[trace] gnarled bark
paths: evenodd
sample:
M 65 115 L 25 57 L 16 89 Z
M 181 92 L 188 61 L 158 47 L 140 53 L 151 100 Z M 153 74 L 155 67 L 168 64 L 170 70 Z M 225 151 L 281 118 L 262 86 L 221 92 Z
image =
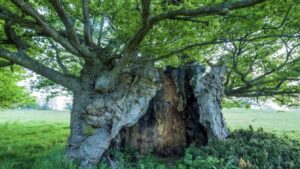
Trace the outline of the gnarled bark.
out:
M 152 100 L 146 115 L 142 117 L 136 125 L 124 129 L 120 135 L 121 143 L 121 147 L 129 147 L 134 148 L 143 153 L 152 151 L 163 155 L 180 154 L 184 148 L 191 144 L 205 145 L 209 139 L 214 138 L 223 139 L 228 136 L 228 131 L 221 112 L 221 100 L 223 89 L 223 75 L 225 70 L 219 66 L 212 67 L 208 73 L 205 73 L 205 67 L 198 65 L 187 65 L 182 68 L 172 69 L 167 69 L 162 78 L 163 87 Z
M 184 148 L 191 144 L 197 144 L 204 145 L 210 138 L 214 138 L 224 139 L 228 134 L 221 112 L 222 80 L 223 69 L 214 66 L 207 74 L 203 66 L 195 65 L 190 64 L 178 69 L 171 68 L 160 74 L 154 68 L 151 70 L 147 68 L 135 70 L 119 76 L 117 86 L 107 88 L 105 80 L 111 78 L 99 78 L 90 73 L 82 77 L 82 87 L 74 96 L 74 104 L 72 112 L 71 127 L 71 135 L 69 139 L 67 153 L 69 157 L 80 161 L 80 168 L 92 168 L 99 160 L 103 154 L 110 146 L 113 140 L 116 145 L 123 147 L 127 146 L 135 148 L 144 153 L 152 151 L 165 155 L 172 154 L 180 154 Z M 95 93 L 95 86 L 99 88 Z M 94 72 L 91 70 L 85 70 L 88 72 Z M 98 83 L 94 84 L 98 79 Z
M 194 73 L 190 83 L 193 89 L 194 94 L 197 99 L 199 118 L 199 122 L 207 129 L 207 133 L 209 138 L 215 137 L 219 139 L 225 139 L 228 135 L 228 131 L 222 115 L 221 101 L 223 93 L 223 84 L 224 78 L 225 68 L 221 66 L 215 66 L 211 68 L 210 72 L 202 77 L 199 73 Z
M 114 139 L 121 129 L 126 126 L 130 126 L 136 123 L 146 112 L 150 101 L 155 95 L 160 86 L 159 83 L 158 75 L 155 70 L 136 70 L 120 76 L 120 83 L 116 86 L 108 91 L 97 93 L 94 89 L 95 85 L 91 81 L 95 82 L 96 78 L 92 74 L 93 70 L 85 70 L 89 73 L 82 77 L 82 88 L 77 91 L 79 92 L 74 94 L 74 104 L 71 116 L 71 134 L 68 141 L 67 155 L 72 159 L 80 160 L 80 168 L 88 169 L 91 168 L 98 163 L 100 158 L 107 149 L 109 148 L 111 140 Z

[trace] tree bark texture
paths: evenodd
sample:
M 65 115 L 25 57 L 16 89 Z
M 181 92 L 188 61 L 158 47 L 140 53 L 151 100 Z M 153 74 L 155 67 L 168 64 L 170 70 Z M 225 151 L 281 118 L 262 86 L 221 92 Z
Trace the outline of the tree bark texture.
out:
M 93 75 L 98 74 L 97 70 L 87 67 L 82 72 L 83 75 L 81 79 L 82 83 L 81 87 L 74 94 L 74 99 L 73 108 L 71 114 L 71 133 L 68 140 L 67 153 L 69 158 L 80 162 L 80 168 L 85 169 L 89 169 L 94 167 L 98 163 L 100 158 L 109 147 L 112 139 L 114 139 L 121 129 L 126 126 L 130 126 L 136 123 L 146 112 L 151 99 L 154 97 L 160 87 L 158 79 L 158 72 L 154 69 L 135 70 L 125 74 L 120 75 L 119 83 L 114 87 L 102 93 L 95 92 L 95 84 L 97 77 Z
M 121 75 L 115 87 L 101 87 L 106 86 L 106 80 L 110 80 L 108 75 L 100 77 L 101 82 L 96 82 L 99 77 L 95 76 L 91 68 L 83 69 L 82 84 L 78 91 L 74 93 L 74 103 L 71 116 L 71 134 L 68 141 L 67 154 L 70 158 L 80 161 L 80 168 L 89 169 L 96 165 L 103 154 L 111 145 L 122 147 L 128 147 L 135 148 L 143 153 L 152 152 L 156 152 L 165 155 L 176 153 L 177 154 L 181 153 L 184 148 L 191 144 L 198 144 L 203 145 L 211 138 L 225 139 L 228 134 L 226 126 L 223 120 L 221 109 L 221 98 L 223 89 L 222 84 L 223 69 L 219 67 L 213 67 L 207 74 L 203 66 L 189 64 L 178 69 L 170 68 L 160 73 L 154 68 L 149 68 L 137 69 L 128 73 Z M 95 91 L 95 86 L 98 86 L 101 90 Z
M 223 75 L 225 72 L 224 68 L 220 66 L 214 66 L 206 73 L 204 66 L 198 65 L 187 65 L 183 67 L 175 69 L 170 68 L 165 71 L 161 78 L 162 84 L 162 88 L 158 91 L 156 95 L 152 100 L 146 114 L 133 126 L 125 128 L 121 133 L 118 141 L 121 147 L 128 147 L 136 149 L 143 153 L 154 152 L 162 155 L 181 154 L 184 148 L 192 144 L 205 145 L 210 138 L 225 139 L 228 135 L 228 131 L 222 115 L 221 106 L 221 101 L 223 90 Z

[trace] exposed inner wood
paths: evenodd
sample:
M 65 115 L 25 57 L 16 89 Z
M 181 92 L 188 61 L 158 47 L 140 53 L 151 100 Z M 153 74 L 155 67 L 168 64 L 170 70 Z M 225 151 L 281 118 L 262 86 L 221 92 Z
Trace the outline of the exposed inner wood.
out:
M 220 98 L 210 98 L 213 96 L 220 97 L 219 93 L 223 89 L 209 89 L 214 93 L 202 94 L 206 97 L 210 97 L 201 99 L 208 99 L 203 104 L 199 105 L 199 99 L 195 95 L 194 87 L 191 82 L 192 78 L 194 78 L 194 73 L 200 73 L 202 72 L 192 70 L 189 68 L 185 67 L 180 69 L 167 69 L 161 79 L 163 87 L 152 100 L 146 114 L 133 126 L 124 128 L 121 133 L 118 141 L 120 146 L 139 150 L 142 153 L 147 153 L 151 152 L 163 155 L 174 155 L 183 153 L 184 148 L 192 144 L 201 145 L 205 145 L 209 138 L 216 137 L 221 139 L 227 136 L 227 131 L 225 123 L 220 122 L 221 126 L 216 126 L 220 131 L 209 131 L 210 129 L 214 129 L 215 127 L 210 125 L 219 125 L 219 122 L 214 122 L 214 119 L 223 120 L 221 112 L 198 112 L 201 110 L 207 110 L 209 105 L 205 103 L 218 104 L 213 106 L 220 107 L 221 102 L 213 102 L 215 101 L 219 101 Z M 201 118 L 199 117 L 203 114 L 204 116 L 208 115 L 213 117 L 201 117 L 210 123 L 204 124 L 200 123 Z M 208 78 L 214 77 L 216 76 L 205 76 L 204 80 Z M 211 84 L 206 87 L 221 86 Z M 207 107 L 202 108 L 199 106 L 206 106 Z M 213 73 L 217 72 L 211 71 Z M 220 80 L 216 78 L 215 80 Z

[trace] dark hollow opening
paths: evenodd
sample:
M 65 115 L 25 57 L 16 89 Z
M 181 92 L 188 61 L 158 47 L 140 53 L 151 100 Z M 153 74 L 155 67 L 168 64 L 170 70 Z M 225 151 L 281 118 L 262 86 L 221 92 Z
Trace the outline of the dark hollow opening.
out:
M 136 150 L 142 153 L 154 153 L 163 156 L 176 156 L 184 154 L 184 149 L 192 144 L 199 146 L 206 145 L 208 141 L 207 131 L 205 127 L 199 123 L 199 108 L 197 102 L 197 98 L 194 96 L 193 89 L 189 82 L 192 76 L 189 71 L 182 69 L 169 69 L 165 72 L 165 76 L 162 80 L 163 87 L 152 100 L 150 103 L 146 114 L 133 126 L 124 128 L 116 140 L 114 145 L 118 145 L 119 148 L 123 149 L 127 148 Z M 180 102 L 184 105 L 179 109 Z

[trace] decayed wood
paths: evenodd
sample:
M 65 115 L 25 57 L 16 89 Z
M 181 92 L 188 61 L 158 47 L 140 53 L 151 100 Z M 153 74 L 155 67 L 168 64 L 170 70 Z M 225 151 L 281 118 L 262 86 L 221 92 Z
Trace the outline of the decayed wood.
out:
M 136 149 L 143 153 L 154 152 L 164 155 L 182 153 L 184 147 L 194 144 L 203 145 L 207 143 L 208 139 L 214 138 L 223 139 L 227 137 L 228 133 L 221 111 L 221 100 L 223 88 L 222 84 L 224 69 L 217 66 L 212 68 L 210 72 L 206 74 L 203 66 L 195 65 L 188 65 L 184 67 L 176 69 L 167 69 L 162 78 L 162 88 L 152 100 L 147 112 L 145 116 L 140 119 L 138 123 L 131 127 L 128 127 L 121 132 L 120 137 L 118 141 L 121 147 L 128 147 Z

